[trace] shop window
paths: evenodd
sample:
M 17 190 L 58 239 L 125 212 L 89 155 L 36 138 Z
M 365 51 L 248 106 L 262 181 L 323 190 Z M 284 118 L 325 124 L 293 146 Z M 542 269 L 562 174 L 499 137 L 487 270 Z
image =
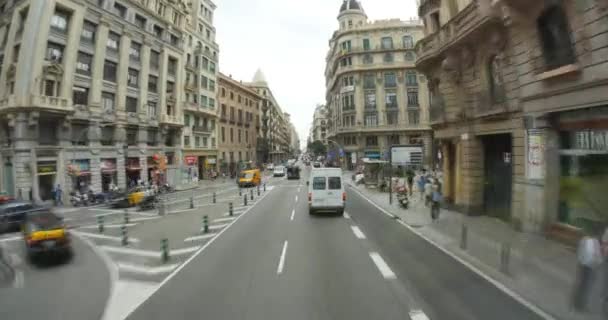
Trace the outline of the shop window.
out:
M 537 20 L 537 26 L 541 42 L 546 69 L 554 69 L 575 62 L 575 55 L 573 46 L 571 40 L 570 31 L 566 15 L 561 5 L 552 5 L 543 12 Z

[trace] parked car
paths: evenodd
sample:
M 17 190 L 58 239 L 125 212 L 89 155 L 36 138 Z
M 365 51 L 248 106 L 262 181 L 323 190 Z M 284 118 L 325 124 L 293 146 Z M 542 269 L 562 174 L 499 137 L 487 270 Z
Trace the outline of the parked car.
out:
M 308 183 L 308 193 L 309 213 L 313 214 L 316 212 L 326 211 L 335 212 L 341 216 L 344 212 L 346 196 L 342 181 L 342 170 L 339 168 L 322 168 L 318 169 L 312 169 L 309 182 Z
M 272 163 L 270 163 L 265 167 L 269 170 L 274 170 L 274 164 Z
M 60 256 L 68 260 L 72 255 L 72 248 L 69 234 L 61 218 L 47 210 L 43 210 L 26 215 L 23 226 L 23 234 L 26 247 L 27 255 L 29 261 L 33 262 L 38 258 Z
M 242 171 L 239 177 L 238 184 L 241 187 L 252 187 L 260 185 L 261 181 L 261 174 L 259 169 L 252 169 L 254 170 L 250 170 Z
M 29 202 L 19 201 L 14 201 L 0 205 L 0 234 L 10 232 L 17 232 L 21 230 L 22 224 L 28 213 L 35 211 L 37 208 L 33 204 Z
M 273 172 L 273 176 L 276 177 L 281 177 L 285 176 L 285 168 L 282 166 L 278 166 L 274 168 Z

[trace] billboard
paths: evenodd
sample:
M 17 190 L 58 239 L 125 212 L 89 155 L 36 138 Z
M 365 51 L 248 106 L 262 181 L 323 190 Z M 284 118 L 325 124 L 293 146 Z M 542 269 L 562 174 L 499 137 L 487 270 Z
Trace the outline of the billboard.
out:
M 402 146 L 395 146 L 391 147 L 390 156 L 392 166 L 393 165 L 423 165 L 423 147 L 419 145 L 404 145 Z

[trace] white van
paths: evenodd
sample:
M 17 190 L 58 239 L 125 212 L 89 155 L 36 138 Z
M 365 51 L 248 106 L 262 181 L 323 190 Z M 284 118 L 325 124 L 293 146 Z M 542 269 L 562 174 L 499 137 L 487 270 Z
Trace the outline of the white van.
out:
M 342 181 L 342 170 L 339 168 L 313 168 L 310 174 L 310 178 L 308 183 L 308 193 L 309 213 L 313 214 L 318 211 L 331 211 L 341 215 L 343 214 L 345 206 L 346 196 Z

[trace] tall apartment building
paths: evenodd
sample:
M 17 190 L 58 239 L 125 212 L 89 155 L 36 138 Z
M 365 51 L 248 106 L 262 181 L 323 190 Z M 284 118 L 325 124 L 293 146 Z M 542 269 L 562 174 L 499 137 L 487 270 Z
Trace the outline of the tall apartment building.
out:
M 421 1 L 419 13 L 425 22 L 426 37 L 417 44 L 418 60 L 416 66 L 428 76 L 431 95 L 431 121 L 444 173 L 444 195 L 456 206 L 470 213 L 493 215 L 511 222 L 516 229 L 547 233 L 571 242 L 583 228 L 605 225 L 608 219 L 605 213 L 608 203 L 603 193 L 608 185 L 608 76 L 606 49 L 608 38 L 599 35 L 608 32 L 607 17 L 608 2 L 600 0 L 578 2 L 560 1 L 476 0 Z
M 220 73 L 219 78 L 219 97 L 220 111 L 219 138 L 219 154 L 221 165 L 221 171 L 229 173 L 244 168 L 255 166 L 258 161 L 256 152 L 257 148 L 258 126 L 260 111 L 260 102 L 262 99 L 255 90 L 239 81 L 234 80 L 231 76 L 227 76 Z
M 425 78 L 416 72 L 414 44 L 423 36 L 423 25 L 417 21 L 403 21 L 396 19 L 369 22 L 360 2 L 353 0 L 344 0 L 338 16 L 339 29 L 335 31 L 329 42 L 330 47 L 326 59 L 326 98 L 328 113 L 328 138 L 342 146 L 345 152 L 343 165 L 355 163 L 363 158 L 376 159 L 388 159 L 389 148 L 394 145 L 418 145 L 424 147 L 425 162 L 430 159 L 431 151 L 430 128 L 428 124 L 428 95 Z
M 258 70 L 254 76 L 253 81 L 246 84 L 256 91 L 262 98 L 260 107 L 261 125 L 258 137 L 259 139 L 257 143 L 258 161 L 262 163 L 280 163 L 288 160 L 289 148 L 289 138 L 288 125 L 289 121 L 276 100 L 262 71 Z
M 184 94 L 183 114 L 184 128 L 182 132 L 183 162 L 188 171 L 187 176 L 195 175 L 201 180 L 209 177 L 210 170 L 217 170 L 218 156 L 217 128 L 219 105 L 217 101 L 218 85 L 219 47 L 215 40 L 216 31 L 213 25 L 213 15 L 216 8 L 215 4 L 208 0 L 195 0 L 191 2 L 192 8 L 185 29 L 187 41 L 184 45 L 185 57 L 185 80 L 183 84 Z
M 328 125 L 327 124 L 327 108 L 323 105 L 318 105 L 315 109 L 313 116 L 313 122 L 311 127 L 310 140 L 311 143 L 315 141 L 320 141 L 324 144 L 327 144 Z
M 2 21 L 0 28 L 0 82 L 1 156 L 0 173 L 3 190 L 27 199 L 49 200 L 53 186 L 59 184 L 67 191 L 88 184 L 96 190 L 106 189 L 111 182 L 123 188 L 130 182 L 141 180 L 163 181 L 172 177 L 181 158 L 180 138 L 183 122 L 181 107 L 183 94 L 184 62 L 184 27 L 191 9 L 185 1 L 67 0 L 9 0 L 0 2 Z M 167 155 L 167 167 L 155 164 L 158 155 Z

